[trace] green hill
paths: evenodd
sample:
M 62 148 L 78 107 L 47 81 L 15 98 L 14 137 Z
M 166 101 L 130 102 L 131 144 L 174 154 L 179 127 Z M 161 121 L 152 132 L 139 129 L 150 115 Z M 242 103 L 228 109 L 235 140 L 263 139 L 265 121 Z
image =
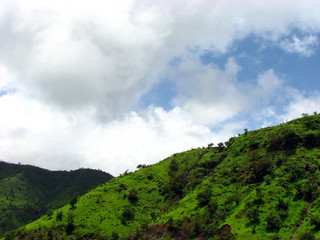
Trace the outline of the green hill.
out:
M 106 181 L 110 180 L 112 176 L 99 170 L 81 169 L 74 171 L 51 171 L 28 165 L 12 164 L 0 161 L 0 236 L 5 232 L 24 225 L 39 218 L 41 216 L 65 205 L 69 203 L 75 194 L 82 195 Z
M 236 137 L 231 137 L 227 143 L 219 143 L 217 147 L 200 148 L 176 154 L 152 166 L 140 165 L 138 170 L 133 173 L 125 172 L 122 176 L 115 178 L 91 191 L 85 195 L 51 214 L 6 235 L 6 239 L 264 239 L 313 239 L 320 238 L 320 200 L 319 196 L 320 170 L 320 115 L 301 118 L 281 125 L 248 132 Z

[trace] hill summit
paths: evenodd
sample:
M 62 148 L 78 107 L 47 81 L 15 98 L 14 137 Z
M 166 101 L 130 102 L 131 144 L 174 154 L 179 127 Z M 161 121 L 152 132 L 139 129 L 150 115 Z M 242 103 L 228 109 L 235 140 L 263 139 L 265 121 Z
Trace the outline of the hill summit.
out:
M 34 166 L 8 163 L 0 161 L 0 236 L 5 232 L 16 228 L 22 226 L 35 220 L 46 213 L 50 214 L 53 210 L 61 207 L 69 203 L 74 196 L 82 195 L 101 184 L 113 178 L 110 174 L 98 170 L 86 169 L 80 169 L 73 171 L 51 171 Z
M 320 178 L 320 115 L 302 117 L 275 127 L 270 127 L 244 133 L 216 146 L 210 144 L 206 147 L 175 154 L 152 166 L 139 165 L 139 170 L 125 173 L 96 188 L 72 203 L 24 227 L 6 234 L 6 239 L 83 239 L 264 239 L 315 239 L 320 237 L 320 192 L 319 188 Z

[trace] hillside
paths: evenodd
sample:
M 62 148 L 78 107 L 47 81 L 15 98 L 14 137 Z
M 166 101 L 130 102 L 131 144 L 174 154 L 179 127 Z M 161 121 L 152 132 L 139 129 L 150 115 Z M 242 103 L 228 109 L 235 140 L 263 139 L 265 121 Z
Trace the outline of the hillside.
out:
M 37 219 L 41 216 L 65 205 L 69 203 L 75 194 L 82 195 L 106 181 L 110 180 L 113 177 L 109 174 L 101 171 L 88 169 L 81 169 L 69 172 L 65 171 L 51 171 L 28 165 L 12 164 L 0 161 L 0 236 L 6 231 L 17 228 Z
M 311 239 L 320 238 L 320 200 L 319 196 L 320 170 L 320 115 L 302 117 L 281 125 L 243 133 L 239 136 L 230 138 L 226 143 L 219 143 L 216 147 L 210 146 L 174 154 L 170 157 L 152 166 L 139 165 L 139 170 L 132 173 L 125 172 L 122 176 L 115 178 L 91 191 L 74 202 L 20 229 L 6 234 L 6 239 L 40 239 L 264 239 Z

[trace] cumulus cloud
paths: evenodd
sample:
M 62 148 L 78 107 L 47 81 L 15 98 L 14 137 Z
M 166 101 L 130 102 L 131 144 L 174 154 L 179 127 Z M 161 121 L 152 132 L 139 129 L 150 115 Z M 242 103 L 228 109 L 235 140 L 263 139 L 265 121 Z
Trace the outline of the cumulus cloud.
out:
M 291 97 L 291 101 L 285 109 L 284 113 L 279 116 L 279 119 L 283 122 L 294 119 L 302 116 L 300 115 L 304 113 L 308 114 L 312 114 L 315 112 L 319 113 L 320 111 L 320 105 L 319 107 L 320 99 L 320 93 L 317 91 L 308 94 L 297 90 L 298 89 L 294 89 L 290 88 L 289 90 L 288 88 L 288 93 Z
M 296 53 L 303 56 L 308 57 L 309 57 L 315 53 L 319 44 L 319 40 L 317 36 L 311 35 L 300 38 L 295 35 L 291 38 L 293 39 L 288 39 L 288 38 L 281 41 L 281 47 L 286 51 L 290 53 Z
M 318 5 L 316 1 L 308 1 L 308 4 L 297 1 L 268 1 L 268 5 L 263 2 L 207 1 L 174 2 L 170 1 L 159 2 L 123 1 L 119 3 L 108 3 L 99 0 L 91 1 L 17 1 L 1 1 L 0 29 L 2 37 L 0 41 L 0 63 L 18 76 L 17 81 L 27 87 L 33 96 L 64 109 L 70 110 L 92 107 L 96 109 L 97 115 L 101 120 L 109 120 L 131 110 L 141 95 L 151 87 L 166 68 L 168 63 L 173 57 L 185 54 L 186 49 L 196 47 L 200 49 L 212 49 L 225 53 L 234 40 L 241 39 L 252 33 L 269 38 L 276 39 L 289 32 L 293 23 L 299 29 L 312 31 L 319 30 L 319 18 L 316 10 Z M 303 13 L 308 12 L 308 17 Z
M 197 62 L 183 62 L 172 77 L 177 79 L 178 88 L 177 97 L 173 100 L 174 104 L 180 106 L 194 119 L 201 123 L 209 126 L 213 126 L 222 122 L 230 119 L 242 113 L 247 113 L 258 108 L 267 107 L 276 98 L 280 98 L 282 90 L 283 80 L 275 73 L 273 69 L 269 69 L 257 76 L 256 82 L 243 81 L 239 81 L 238 76 L 239 71 L 241 71 L 241 67 L 234 58 L 229 58 L 223 69 L 210 65 L 204 66 Z
M 237 79 L 242 67 L 235 58 L 230 57 L 223 69 L 214 65 L 202 66 L 198 57 L 205 51 L 209 50 L 219 54 L 226 54 L 235 41 L 254 35 L 282 44 L 281 39 L 297 29 L 313 36 L 320 30 L 319 2 L 310 0 L 270 1 L 233 1 L 229 0 L 207 1 L 149 1 L 131 0 L 108 2 L 100 0 L 41 1 L 31 0 L 1 0 L 0 8 L 0 158 L 10 161 L 30 163 L 53 169 L 72 169 L 82 166 L 99 167 L 114 174 L 118 174 L 128 168 L 132 170 L 138 163 L 153 163 L 175 152 L 223 140 L 243 128 L 245 121 L 233 119 L 243 112 L 260 109 L 271 115 L 275 112 L 269 105 L 275 98 L 284 82 L 277 72 L 270 68 L 261 72 L 254 82 Z M 170 76 L 177 90 L 172 102 L 172 109 L 167 111 L 151 106 L 146 109 L 137 110 L 140 97 L 149 91 L 155 83 L 161 81 L 161 76 Z M 288 40 L 287 45 L 296 52 L 306 53 L 315 41 L 310 38 Z M 301 110 L 293 100 L 287 113 Z M 176 58 L 182 59 L 174 68 L 169 63 Z M 225 122 L 220 131 L 213 132 L 212 128 Z
M 239 126 L 234 124 L 216 133 L 212 133 L 208 127 L 196 123 L 191 119 L 187 118 L 183 111 L 177 107 L 168 112 L 160 108 L 150 107 L 140 114 L 133 112 L 129 113 L 120 121 L 112 121 L 105 124 L 97 124 L 86 116 L 89 114 L 65 115 L 55 109 L 49 108 L 39 102 L 26 99 L 22 96 L 12 95 L 6 95 L 0 98 L 0 111 L 3 115 L 0 120 L 0 159 L 32 164 L 51 169 L 72 169 L 89 166 L 106 170 L 115 175 L 119 174 L 126 169 L 134 170 L 139 163 L 154 163 L 176 152 L 187 150 L 193 147 L 204 146 L 211 142 L 217 142 L 225 139 L 226 132 L 230 136 Z

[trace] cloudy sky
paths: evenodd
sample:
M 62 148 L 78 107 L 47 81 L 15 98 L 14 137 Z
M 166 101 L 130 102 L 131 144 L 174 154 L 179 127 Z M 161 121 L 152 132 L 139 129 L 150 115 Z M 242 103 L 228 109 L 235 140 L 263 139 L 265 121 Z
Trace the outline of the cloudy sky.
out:
M 8 162 L 30 164 L 54 170 L 59 169 L 69 170 L 84 167 L 99 169 L 118 175 L 127 169 L 132 170 L 140 163 L 150 164 L 158 162 L 176 152 L 218 143 L 240 133 L 246 128 L 250 130 L 282 123 L 307 113 L 320 112 L 320 0 L 270 0 L 266 1 L 200 0 L 181 1 L 125 0 L 114 1 L 96 0 L 0 0 L 0 159 Z

